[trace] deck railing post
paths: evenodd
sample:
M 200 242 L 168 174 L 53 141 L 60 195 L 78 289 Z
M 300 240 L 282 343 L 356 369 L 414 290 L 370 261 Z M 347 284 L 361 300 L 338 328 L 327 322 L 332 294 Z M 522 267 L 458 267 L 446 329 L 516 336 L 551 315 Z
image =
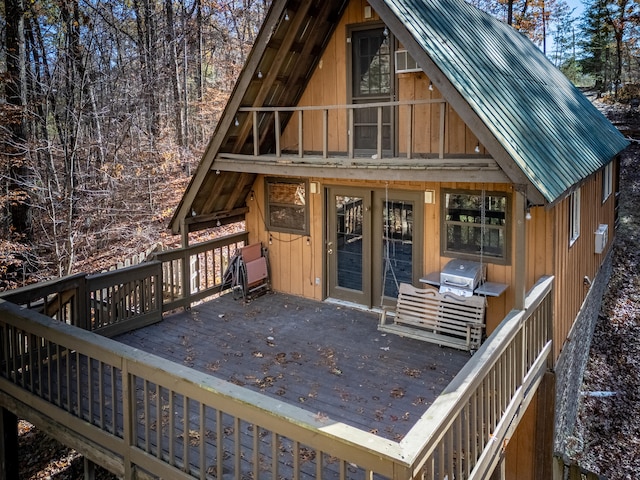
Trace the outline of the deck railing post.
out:
M 413 117 L 414 105 L 410 104 L 407 107 L 407 123 L 406 146 L 407 158 L 411 160 L 413 153 Z
M 135 478 L 133 475 L 133 466 L 131 456 L 131 448 L 134 444 L 136 440 L 135 429 L 135 411 L 133 410 L 136 401 L 135 394 L 135 390 L 132 378 L 128 368 L 128 364 L 125 359 L 122 364 L 121 376 L 122 386 L 122 395 L 123 441 L 124 439 L 122 456 L 124 465 L 125 479 Z
M 323 135 L 323 158 L 328 158 L 328 109 L 323 109 L 322 113 Z
M 254 156 L 257 157 L 260 155 L 260 145 L 259 134 L 258 115 L 258 111 L 253 111 L 253 138 Z
M 351 106 L 348 110 L 348 158 L 353 160 L 354 156 L 354 134 L 355 136 L 354 127 L 354 110 Z
M 383 124 L 383 107 L 379 106 L 377 109 L 377 158 L 380 159 L 382 158 L 382 151 L 383 133 L 382 131 L 383 127 L 382 122 Z
M 299 158 L 303 158 L 304 154 L 304 148 L 303 125 L 303 110 L 299 110 L 298 113 L 298 150 Z
M 85 275 L 79 280 L 79 284 L 76 291 L 76 312 L 74 312 L 75 321 L 80 323 L 76 325 L 81 328 L 89 331 L 93 330 L 93 322 L 91 316 L 91 304 L 90 293 L 87 287 L 87 276 Z
M 280 140 L 281 134 L 280 112 L 277 109 L 274 113 L 274 123 L 275 137 L 276 153 L 276 157 L 281 157 L 281 138 Z
M 439 134 L 439 158 L 443 160 L 445 152 L 446 118 L 446 108 L 447 104 L 444 102 L 440 102 L 440 111 Z
M 189 249 L 184 249 L 181 262 L 182 262 L 181 283 L 182 283 L 181 288 L 185 308 L 189 308 L 190 306 L 191 287 L 190 283 L 191 275 L 191 266 Z

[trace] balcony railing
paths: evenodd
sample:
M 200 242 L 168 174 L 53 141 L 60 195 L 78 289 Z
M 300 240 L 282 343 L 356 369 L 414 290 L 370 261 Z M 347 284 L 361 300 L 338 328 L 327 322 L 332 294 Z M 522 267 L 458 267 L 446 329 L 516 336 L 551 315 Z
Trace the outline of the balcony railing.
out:
M 39 310 L 31 311 L 0 299 L 0 405 L 27 419 L 34 417 L 51 425 L 64 425 L 64 440 L 82 452 L 89 450 L 112 472 L 130 479 L 134 470 L 140 478 L 222 478 L 225 473 L 252 470 L 255 479 L 266 470 L 271 477 L 302 478 L 430 478 L 485 478 L 495 467 L 521 413 L 531 400 L 546 368 L 551 349 L 552 278 L 542 278 L 527 296 L 525 310 L 511 312 L 401 442 L 394 442 L 270 398 L 207 375 L 71 326 L 94 325 L 96 319 L 81 321 L 82 314 L 52 322 L 45 314 L 49 305 L 58 315 L 78 308 L 79 301 L 62 302 L 70 296 L 81 297 L 82 281 L 76 289 L 74 279 L 62 279 L 58 294 L 47 293 L 46 298 L 57 298 L 56 302 L 29 302 Z M 165 271 L 182 271 L 180 264 L 172 270 L 168 266 L 179 258 L 193 266 L 191 259 L 202 246 L 182 250 L 179 256 L 165 255 L 163 271 L 159 261 L 138 275 L 168 285 L 177 296 L 162 303 L 175 306 L 177 297 L 199 298 L 201 292 L 180 282 L 165 282 Z M 220 260 L 206 263 L 207 274 L 199 273 L 197 279 L 214 278 L 207 294 L 220 287 Z M 132 304 L 120 301 L 121 308 L 109 309 L 119 322 Z M 225 244 L 231 253 L 236 238 L 227 237 L 217 248 Z M 24 291 L 5 296 L 12 301 L 25 300 Z M 110 291 L 106 283 L 97 283 L 90 298 L 95 299 L 95 289 Z M 126 271 L 131 279 L 138 266 Z M 186 274 L 175 278 L 191 278 L 192 269 Z M 55 291 L 51 283 L 45 292 Z M 110 306 L 112 300 L 101 297 Z
M 252 152 L 232 153 L 219 152 L 220 157 L 232 159 L 270 155 L 279 158 L 284 155 L 302 158 L 309 156 L 325 158 L 338 152 L 353 160 L 357 155 L 356 130 L 360 128 L 374 133 L 366 148 L 370 158 L 374 153 L 376 160 L 388 155 L 384 131 L 390 129 L 390 116 L 396 118 L 399 126 L 398 149 L 408 160 L 417 155 L 444 159 L 446 151 L 446 121 L 447 103 L 442 99 L 428 99 L 358 104 L 284 107 L 242 107 L 238 109 L 234 135 L 241 139 L 248 138 Z M 374 119 L 357 121 L 358 113 L 367 113 Z M 283 135 L 283 125 L 285 121 L 289 130 L 288 137 Z M 270 144 L 269 151 L 262 151 L 260 146 L 265 143 Z M 287 137 L 293 147 L 281 145 Z M 418 113 L 428 121 L 416 121 Z M 386 134 L 396 137 L 395 131 L 390 131 Z M 392 108 L 396 113 L 391 115 Z

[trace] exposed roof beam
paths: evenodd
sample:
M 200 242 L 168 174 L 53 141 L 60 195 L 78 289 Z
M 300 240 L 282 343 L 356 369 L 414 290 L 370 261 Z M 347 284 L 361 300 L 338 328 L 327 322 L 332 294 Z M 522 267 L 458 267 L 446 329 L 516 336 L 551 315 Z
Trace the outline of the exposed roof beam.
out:
M 261 81 L 260 89 L 253 102 L 253 106 L 261 106 L 269 94 L 270 90 L 278 76 L 281 68 L 287 58 L 287 54 L 294 43 L 298 34 L 299 29 L 305 21 L 309 21 L 307 14 L 313 2 L 303 2 L 300 9 L 296 12 L 292 19 L 289 20 L 290 24 L 273 63 L 268 66 L 268 71 L 262 73 L 265 75 Z M 244 121 L 233 148 L 233 152 L 239 152 L 252 129 L 251 123 L 248 119 Z M 254 69 L 259 68 L 261 62 L 258 62 Z
M 246 187 L 246 184 L 250 181 L 252 181 L 252 177 L 254 177 L 254 175 L 243 172 L 238 179 L 235 184 L 234 188 L 232 192 L 229 196 L 225 205 L 225 210 L 229 210 L 233 208 L 233 207 L 240 198 L 242 194 Z
M 180 203 L 175 212 L 170 224 L 173 233 L 178 233 L 180 226 L 180 219 L 187 218 L 194 200 L 206 177 L 223 140 L 234 120 L 235 113 L 240 106 L 243 98 L 252 80 L 253 75 L 268 45 L 270 37 L 278 24 L 287 4 L 287 0 L 274 0 L 244 67 L 222 115 L 215 132 L 208 145 L 199 166 L 191 180 Z

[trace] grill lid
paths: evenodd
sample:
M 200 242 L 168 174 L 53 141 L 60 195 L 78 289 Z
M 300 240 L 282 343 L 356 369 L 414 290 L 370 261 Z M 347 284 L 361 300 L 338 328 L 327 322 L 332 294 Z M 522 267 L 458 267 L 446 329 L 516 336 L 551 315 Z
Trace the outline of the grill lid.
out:
M 486 280 L 486 265 L 473 261 L 456 259 L 452 259 L 445 266 L 440 274 L 440 292 L 451 292 L 459 295 L 468 296 L 472 295 L 474 290 Z

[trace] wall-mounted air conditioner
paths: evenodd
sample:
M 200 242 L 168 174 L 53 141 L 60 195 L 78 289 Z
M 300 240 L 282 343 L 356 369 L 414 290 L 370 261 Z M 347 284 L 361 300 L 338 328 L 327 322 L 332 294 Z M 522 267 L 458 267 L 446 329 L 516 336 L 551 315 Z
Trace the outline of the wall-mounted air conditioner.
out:
M 600 224 L 598 228 L 595 232 L 595 253 L 600 255 L 604 251 L 608 242 L 608 224 Z
M 419 72 L 423 70 L 418 66 L 416 62 L 406 50 L 396 50 L 395 53 L 395 72 L 398 73 Z

